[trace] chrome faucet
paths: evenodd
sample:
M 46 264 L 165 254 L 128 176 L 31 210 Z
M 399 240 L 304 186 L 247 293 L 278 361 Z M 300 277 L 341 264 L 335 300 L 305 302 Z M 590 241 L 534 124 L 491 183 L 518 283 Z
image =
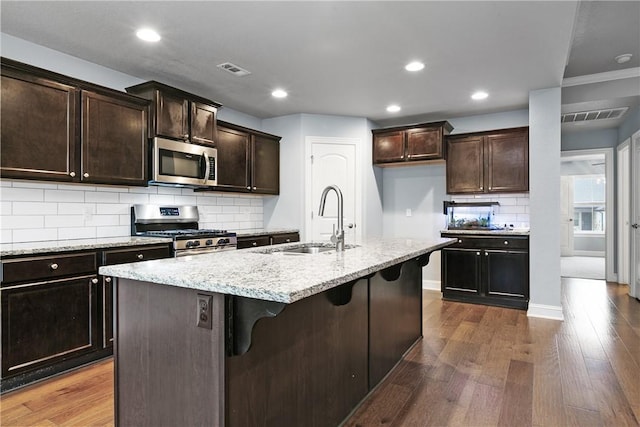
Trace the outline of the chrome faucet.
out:
M 325 207 L 326 197 L 330 190 L 334 190 L 336 193 L 338 201 L 337 232 L 335 224 L 333 226 L 333 232 L 330 241 L 336 244 L 336 251 L 340 252 L 344 251 L 344 232 L 343 223 L 344 219 L 343 202 L 343 196 L 341 191 L 337 185 L 329 185 L 322 192 L 319 210 L 319 216 L 323 216 Z

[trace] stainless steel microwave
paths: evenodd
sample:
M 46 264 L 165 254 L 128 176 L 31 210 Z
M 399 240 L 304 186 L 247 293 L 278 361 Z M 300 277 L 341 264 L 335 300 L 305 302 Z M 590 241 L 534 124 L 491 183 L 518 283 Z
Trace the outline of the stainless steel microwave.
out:
M 152 184 L 177 184 L 187 186 L 217 186 L 217 150 L 212 147 L 161 138 L 153 138 L 152 155 Z

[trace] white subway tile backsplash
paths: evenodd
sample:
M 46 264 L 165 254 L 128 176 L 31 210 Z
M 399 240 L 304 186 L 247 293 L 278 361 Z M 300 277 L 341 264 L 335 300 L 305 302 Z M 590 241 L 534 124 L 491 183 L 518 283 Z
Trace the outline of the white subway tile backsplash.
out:
M 87 203 L 58 203 L 58 215 L 72 215 L 95 214 L 96 212 L 96 208 L 95 204 Z
M 0 215 L 11 215 L 13 210 L 13 205 L 11 202 L 1 201 L 0 204 Z M 31 210 L 28 211 L 31 212 Z
M 175 200 L 175 204 L 182 205 L 196 205 L 197 201 L 197 200 L 196 196 L 190 195 L 192 196 L 185 196 L 181 195 L 181 196 L 176 195 L 174 199 Z
M 119 202 L 122 203 L 131 205 L 134 204 L 149 204 L 149 194 L 123 193 L 120 194 Z
M 42 215 L 57 214 L 58 209 L 57 204 L 53 203 L 35 202 L 8 202 L 2 201 L 3 206 L 6 204 L 12 204 L 12 209 L 10 214 L 17 215 Z M 3 208 L 3 215 L 5 215 Z
M 13 242 L 13 230 L 5 229 L 1 229 L 0 232 L 0 243 L 5 244 L 9 244 Z
M 149 197 L 149 203 L 152 204 L 168 204 L 172 205 L 175 204 L 175 196 L 173 195 L 161 194 L 150 194 Z
M 44 201 L 44 191 L 46 191 L 42 189 L 28 188 L 18 188 L 12 187 L 10 188 L 3 188 L 0 194 L 1 200 L 14 201 L 32 201 L 37 202 Z
M 119 226 L 97 227 L 96 232 L 96 238 L 109 237 L 113 237 L 128 236 L 131 234 L 131 230 L 130 225 L 121 225 Z
M 29 216 L 21 215 L 13 215 L 11 216 L 4 216 L 0 218 L 0 224 L 3 229 L 16 229 L 39 228 L 44 228 L 44 216 L 40 215 Z
M 47 202 L 84 202 L 84 191 L 60 190 L 46 189 L 48 190 L 44 190 L 44 200 Z
M 85 192 L 85 202 L 104 203 L 119 203 L 119 193 L 115 192 Z
M 53 228 L 51 229 L 36 228 L 27 229 L 13 230 L 12 237 L 12 243 L 21 242 L 29 242 L 49 240 L 58 240 L 58 229 Z
M 166 204 L 196 204 L 200 213 L 200 227 L 205 228 L 221 228 L 235 231 L 263 227 L 263 196 L 223 193 L 195 193 L 190 189 L 156 186 L 147 188 L 100 185 L 90 186 L 79 184 L 59 184 L 47 182 L 11 180 L 0 180 L 1 214 L 0 219 L 1 243 L 15 243 L 47 240 L 126 236 L 130 234 L 130 209 L 132 204 L 141 203 Z
M 82 239 L 93 238 L 97 237 L 96 227 L 72 227 L 66 228 L 58 228 L 58 239 Z
M 45 219 L 45 227 L 48 228 L 74 227 L 84 227 L 84 215 L 48 215 Z

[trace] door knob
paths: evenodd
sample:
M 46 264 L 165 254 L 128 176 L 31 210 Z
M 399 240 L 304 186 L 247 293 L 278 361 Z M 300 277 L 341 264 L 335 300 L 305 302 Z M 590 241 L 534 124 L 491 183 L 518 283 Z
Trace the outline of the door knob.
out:
M 631 227 L 635 229 L 638 229 L 640 226 L 640 224 L 634 223 L 636 224 L 632 224 Z
M 347 226 L 349 229 L 350 227 L 350 229 L 355 227 L 355 224 L 351 223 L 350 222 Z

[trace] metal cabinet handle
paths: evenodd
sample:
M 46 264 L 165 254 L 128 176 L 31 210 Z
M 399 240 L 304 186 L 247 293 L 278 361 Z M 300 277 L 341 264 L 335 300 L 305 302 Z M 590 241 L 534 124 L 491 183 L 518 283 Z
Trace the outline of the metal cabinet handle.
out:
M 185 134 L 182 136 L 184 140 L 188 140 L 189 138 L 189 134 Z
M 462 243 L 462 239 L 458 239 L 458 243 Z
M 251 187 L 249 186 L 246 187 L 247 190 L 251 190 Z
M 111 277 L 106 277 L 105 280 L 106 283 L 111 283 L 112 280 Z
M 504 245 L 508 245 L 509 243 L 506 239 L 504 242 Z
M 290 243 L 291 241 L 292 240 L 288 238 L 287 240 L 286 238 L 286 243 Z
M 255 186 L 254 185 L 253 190 L 257 190 L 257 187 Z
M 59 264 L 53 263 L 51 264 L 49 265 L 51 266 L 49 266 L 51 270 L 57 270 L 59 266 L 57 265 Z
M 88 173 L 84 173 L 83 176 L 84 178 L 88 178 L 89 176 L 89 174 Z
M 252 246 L 257 246 L 257 242 L 253 241 L 255 242 L 252 242 Z
M 92 284 L 96 284 L 98 283 L 98 279 L 97 278 L 93 278 L 92 280 L 91 278 L 91 282 Z
M 74 177 L 76 176 L 75 171 L 74 173 L 73 171 L 69 173 L 69 176 Z
M 485 188 L 482 186 L 480 186 L 480 190 L 483 190 Z
M 479 251 L 475 253 L 477 254 L 475 255 L 480 256 L 480 252 Z
M 485 256 L 488 257 L 489 255 L 489 253 L 487 252 L 485 252 Z
M 137 257 L 140 261 L 141 260 L 144 258 L 144 255 L 142 254 L 138 254 Z

